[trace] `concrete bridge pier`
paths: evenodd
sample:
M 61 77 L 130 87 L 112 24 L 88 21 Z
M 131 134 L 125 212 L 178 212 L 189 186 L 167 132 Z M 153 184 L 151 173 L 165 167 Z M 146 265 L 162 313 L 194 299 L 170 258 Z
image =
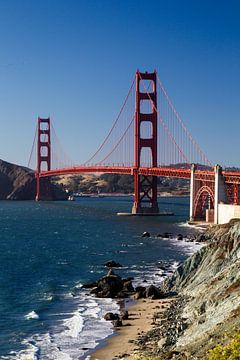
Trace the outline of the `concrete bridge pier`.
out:
M 227 196 L 224 178 L 222 174 L 222 169 L 220 165 L 216 165 L 214 168 L 215 179 L 214 190 L 214 223 L 217 224 L 219 223 L 219 208 L 218 204 L 221 202 L 227 203 Z
M 190 215 L 189 217 L 190 221 L 194 221 L 194 203 L 195 185 L 195 173 L 196 165 L 192 163 L 191 168 L 190 186 Z
M 208 180 L 196 173 L 196 165 L 192 164 L 191 168 L 190 185 L 190 210 L 189 215 L 190 221 L 200 221 L 213 222 L 218 225 L 219 219 L 219 203 L 223 202 L 224 203 L 228 202 L 225 182 L 224 178 L 222 174 L 222 169 L 220 165 L 216 165 L 214 168 L 214 172 L 211 180 Z

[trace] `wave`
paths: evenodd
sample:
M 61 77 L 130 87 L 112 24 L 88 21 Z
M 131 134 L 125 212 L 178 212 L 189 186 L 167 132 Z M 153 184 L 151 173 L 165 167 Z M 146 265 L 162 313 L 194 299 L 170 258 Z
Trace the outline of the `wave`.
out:
M 32 311 L 30 312 L 24 316 L 26 320 L 39 319 L 39 315 L 34 311 Z
M 50 360 L 69 360 L 86 359 L 86 352 L 95 349 L 100 341 L 113 334 L 113 328 L 112 324 L 103 318 L 106 312 L 119 312 L 119 307 L 116 301 L 111 299 L 97 299 L 83 291 L 80 291 L 79 295 L 75 296 L 72 300 L 77 308 L 74 312 L 60 312 L 51 314 L 53 321 L 49 332 L 42 334 L 36 334 L 26 339 L 22 344 L 27 348 L 8 357 L 8 359 L 31 360 L 39 360 L 43 359 Z M 71 301 L 66 293 L 66 301 Z
M 68 338 L 68 336 L 76 338 L 79 335 L 83 328 L 83 319 L 79 312 L 80 311 L 76 311 L 71 318 L 68 319 L 64 321 L 64 326 L 68 327 L 67 328 L 65 331 L 65 334 Z

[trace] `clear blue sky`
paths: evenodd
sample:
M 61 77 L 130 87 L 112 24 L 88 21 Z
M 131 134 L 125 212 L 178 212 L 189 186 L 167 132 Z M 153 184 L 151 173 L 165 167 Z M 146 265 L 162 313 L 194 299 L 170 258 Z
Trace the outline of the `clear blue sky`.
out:
M 89 157 L 107 133 L 119 109 L 137 67 L 143 71 L 157 69 L 163 82 L 188 128 L 213 163 L 240 166 L 239 144 L 240 126 L 240 2 L 232 0 L 227 1 L 157 0 L 148 1 L 133 0 L 0 0 L 0 158 L 23 165 L 27 164 L 35 129 L 37 116 L 51 116 L 63 145 L 74 160 L 81 162 Z

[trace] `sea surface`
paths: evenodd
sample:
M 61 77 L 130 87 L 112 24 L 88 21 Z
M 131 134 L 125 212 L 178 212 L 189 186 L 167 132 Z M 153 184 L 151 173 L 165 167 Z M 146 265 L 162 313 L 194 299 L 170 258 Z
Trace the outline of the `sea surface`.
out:
M 103 263 L 113 258 L 124 266 L 116 272 L 122 276 L 133 276 L 136 284 L 145 281 L 158 283 L 167 275 L 159 268 L 162 263 L 168 264 L 173 269 L 198 247 L 197 245 L 174 239 L 160 239 L 155 236 L 159 233 L 170 232 L 175 236 L 180 232 L 185 236 L 195 233 L 194 229 L 184 225 L 188 217 L 189 198 L 160 198 L 159 203 L 161 211 L 173 211 L 176 216 L 158 217 L 136 217 L 116 216 L 116 212 L 129 212 L 132 205 L 132 197 L 106 197 L 102 198 L 80 198 L 75 201 L 61 202 L 20 202 L 0 201 L 0 359 L 51 359 L 56 360 L 85 359 L 89 351 L 97 346 L 105 338 L 113 334 L 113 326 L 102 318 L 107 311 L 118 311 L 118 304 L 110 299 L 97 299 L 81 288 L 83 283 L 95 280 L 107 273 Z M 142 238 L 141 234 L 145 231 L 151 232 L 151 238 Z

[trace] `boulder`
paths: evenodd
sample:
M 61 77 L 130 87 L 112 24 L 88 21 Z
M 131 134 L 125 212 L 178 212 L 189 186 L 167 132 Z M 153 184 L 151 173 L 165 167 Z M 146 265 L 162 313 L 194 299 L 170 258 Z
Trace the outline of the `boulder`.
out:
M 95 282 L 91 283 L 86 283 L 82 285 L 82 288 L 89 289 L 93 288 L 97 286 L 97 283 Z
M 139 287 L 136 287 L 135 292 L 136 290 L 135 296 L 134 296 L 137 301 L 137 299 L 146 298 L 146 287 L 141 286 L 137 286 Z
M 183 240 L 183 235 L 182 234 L 178 234 L 177 236 L 177 240 Z
M 99 297 L 107 298 L 108 297 L 112 298 L 116 297 L 119 292 L 123 289 L 123 282 L 121 278 L 119 276 L 115 275 L 109 275 L 111 276 L 106 276 L 101 279 L 97 282 L 97 288 L 95 292 L 94 293 Z
M 109 312 L 104 315 L 104 319 L 108 321 L 119 320 L 119 315 L 116 313 Z
M 163 235 L 164 238 L 169 238 L 170 236 L 171 235 L 167 232 L 166 231 Z
M 150 233 L 145 231 L 144 233 L 143 231 L 142 237 L 150 237 L 151 236 Z
M 114 327 L 121 327 L 122 325 L 122 321 L 119 319 L 115 320 L 113 320 L 113 323 L 112 321 Z
M 127 310 L 124 310 L 120 312 L 120 318 L 123 320 L 127 320 L 129 318 L 129 314 Z
M 121 267 L 123 266 L 119 263 L 113 260 L 109 260 L 111 261 L 107 261 L 104 265 L 104 266 L 110 268 L 117 267 Z
M 161 299 L 163 297 L 163 293 L 160 289 L 153 285 L 150 285 L 146 290 L 146 297 L 149 298 L 149 297 L 153 299 Z
M 129 282 L 128 280 L 126 281 L 123 280 L 123 291 L 128 292 L 133 292 L 135 291 L 133 287 L 131 279 Z

